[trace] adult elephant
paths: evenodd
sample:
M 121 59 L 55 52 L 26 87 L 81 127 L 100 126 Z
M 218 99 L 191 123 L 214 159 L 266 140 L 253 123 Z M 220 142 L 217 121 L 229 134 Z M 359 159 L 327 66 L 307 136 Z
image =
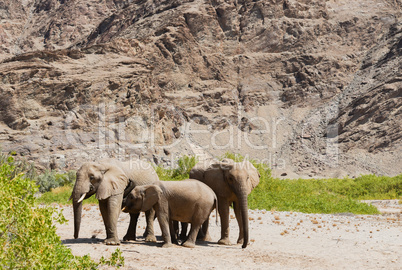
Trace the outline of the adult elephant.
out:
M 160 181 L 155 171 L 149 163 L 140 160 L 136 160 L 127 162 L 123 162 L 113 159 L 105 159 L 98 162 L 88 162 L 83 164 L 77 172 L 77 178 L 70 199 L 73 198 L 74 224 L 74 239 L 78 238 L 80 229 L 82 208 L 82 201 L 96 194 L 96 197 L 99 201 L 99 206 L 106 230 L 106 236 L 105 244 L 110 245 L 116 245 L 120 244 L 117 232 L 117 222 L 122 206 L 123 198 L 128 195 L 135 186 L 156 183 Z M 139 213 L 135 214 L 130 214 L 130 224 L 126 234 L 122 240 L 135 240 L 137 223 Z M 153 228 L 154 211 L 150 211 L 146 213 L 147 218 L 146 241 L 156 241 Z
M 235 162 L 230 159 L 224 159 L 221 161 L 212 161 L 200 162 L 193 167 L 190 172 L 190 178 L 196 179 L 205 183 L 216 193 L 218 201 L 218 210 L 221 220 L 221 238 L 217 243 L 230 246 L 229 235 L 229 207 L 233 204 L 235 214 L 239 227 L 239 235 L 237 243 L 242 244 L 242 248 L 246 248 L 248 244 L 248 203 L 247 198 L 253 189 L 258 185 L 260 176 L 257 170 L 249 161 Z

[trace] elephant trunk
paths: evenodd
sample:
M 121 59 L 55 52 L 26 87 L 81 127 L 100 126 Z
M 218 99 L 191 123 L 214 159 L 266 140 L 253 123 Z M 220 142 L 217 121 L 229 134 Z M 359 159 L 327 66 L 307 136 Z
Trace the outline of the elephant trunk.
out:
M 247 193 L 245 192 L 239 196 L 239 203 L 242 219 L 243 226 L 244 240 L 242 247 L 242 248 L 246 248 L 248 244 L 249 238 L 248 218 L 248 210 Z
M 248 193 L 247 181 L 239 181 L 232 186 L 233 190 L 237 197 L 238 202 L 238 206 L 240 210 L 241 220 L 242 225 L 243 229 L 243 241 L 242 248 L 246 248 L 248 244 L 249 239 L 248 212 Z
M 94 186 L 88 181 L 81 176 L 80 176 L 78 172 L 77 173 L 77 179 L 73 189 L 72 194 L 70 198 L 73 202 L 74 225 L 74 238 L 77 239 L 79 235 L 81 221 L 82 209 L 83 200 L 88 198 L 92 196 L 92 195 L 96 193 L 96 190 Z
M 80 226 L 81 222 L 82 206 L 82 201 L 80 202 L 74 200 L 73 203 L 74 221 L 74 238 L 77 239 L 79 235 Z

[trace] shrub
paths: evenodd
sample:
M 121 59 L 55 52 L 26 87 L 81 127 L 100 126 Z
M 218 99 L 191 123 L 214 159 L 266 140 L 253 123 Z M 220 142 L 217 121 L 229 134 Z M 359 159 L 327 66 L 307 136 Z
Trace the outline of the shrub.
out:
M 349 212 L 359 214 L 374 214 L 379 213 L 375 207 L 359 202 L 354 198 L 346 194 L 342 194 L 328 190 L 325 184 L 325 180 L 307 180 L 303 179 L 293 180 L 282 180 L 271 177 L 271 170 L 268 165 L 251 160 L 249 161 L 256 167 L 260 174 L 260 183 L 250 194 L 248 200 L 250 209 L 275 209 L 279 211 L 297 211 L 309 213 L 336 213 Z M 222 158 L 230 158 L 238 162 L 242 161 L 246 158 L 239 154 L 226 153 Z
M 3 153 L 0 153 L 0 163 L 10 162 L 9 164 L 13 166 L 14 170 L 10 173 L 9 177 L 13 178 L 21 173 L 23 178 L 28 178 L 34 180 L 39 187 L 39 192 L 43 193 L 49 191 L 53 188 L 56 188 L 61 186 L 70 185 L 74 184 L 76 177 L 76 172 L 72 170 L 66 173 L 60 173 L 53 170 L 47 170 L 42 174 L 38 174 L 35 168 L 34 163 L 28 161 L 24 159 L 12 159 L 12 161 L 9 161 L 9 157 Z
M 70 185 L 66 185 L 64 186 L 55 188 L 48 192 L 43 193 L 38 199 L 37 198 L 38 203 L 50 204 L 55 203 L 66 205 L 67 204 L 72 204 L 72 200 L 69 201 L 70 195 L 71 197 L 73 187 Z M 90 198 L 84 200 L 82 204 L 98 204 L 98 201 L 95 196 L 91 196 Z
M 39 186 L 39 191 L 42 193 L 49 191 L 52 189 L 59 187 L 66 186 L 66 185 L 71 186 L 75 182 L 76 176 L 75 171 L 69 171 L 68 173 L 64 174 L 53 171 L 46 170 L 44 174 L 39 175 L 36 180 L 36 182 Z
M 102 256 L 100 260 L 100 264 L 119 268 L 122 266 L 124 266 L 124 260 L 125 260 L 120 249 L 117 248 L 111 255 L 112 256 L 108 259 L 107 259 Z
M 23 159 L 13 159 L 15 158 L 10 159 L 9 156 L 1 152 L 0 155 L 0 164 L 7 163 L 8 163 L 14 167 L 14 168 L 10 173 L 9 177 L 13 178 L 17 176 L 18 175 L 23 174 L 23 176 L 21 177 L 32 179 L 36 179 L 38 175 L 34 165 L 32 162 L 28 162 L 27 160 Z M 12 151 L 11 154 L 12 156 Z
M 161 166 L 159 166 L 155 167 L 155 171 L 157 172 L 159 178 L 164 181 L 189 179 L 189 176 L 190 170 L 197 164 L 198 160 L 196 156 L 187 156 L 185 155 L 177 160 L 177 166 L 173 169 L 168 169 Z
M 173 169 L 172 176 L 172 178 L 178 178 L 185 179 L 189 177 L 190 170 L 197 164 L 198 160 L 196 156 L 186 156 L 186 155 L 178 159 L 177 164 L 177 168 Z
M 63 215 L 54 208 L 47 206 L 38 206 L 34 194 L 39 190 L 34 181 L 26 177 L 22 173 L 17 173 L 20 169 L 15 166 L 14 158 L 8 157 L 6 161 L 3 157 L 0 161 L 0 269 L 14 269 L 18 268 L 29 269 L 95 269 L 100 264 L 91 260 L 89 256 L 85 256 L 81 257 L 72 255 L 71 250 L 62 244 L 59 237 L 56 233 L 56 228 L 54 222 L 62 223 L 66 221 Z M 110 261 L 118 266 L 122 264 L 121 255 L 117 250 Z M 109 263 L 105 259 L 104 262 Z
M 402 199 L 402 174 L 395 177 L 368 175 L 362 176 L 355 179 L 346 178 L 342 179 L 301 179 L 293 180 L 289 179 L 281 180 L 276 178 L 272 178 L 270 167 L 266 164 L 250 160 L 260 173 L 260 183 L 252 192 L 249 196 L 249 209 L 275 209 L 279 211 L 297 211 L 311 213 L 336 213 L 349 212 L 357 214 L 376 214 L 380 212 L 374 207 L 358 201 L 358 200 L 369 199 Z M 193 156 L 184 156 L 177 160 L 177 164 L 173 169 L 165 168 L 158 166 L 155 169 L 160 179 L 166 181 L 188 179 L 191 168 L 199 161 Z M 44 193 L 39 200 L 46 203 L 56 202 L 66 204 L 72 189 L 70 185 L 66 187 L 56 188 L 51 192 Z M 246 158 L 239 154 L 227 153 L 221 158 L 230 158 L 238 162 L 242 161 Z M 84 201 L 84 203 L 96 203 L 96 199 L 90 199 Z

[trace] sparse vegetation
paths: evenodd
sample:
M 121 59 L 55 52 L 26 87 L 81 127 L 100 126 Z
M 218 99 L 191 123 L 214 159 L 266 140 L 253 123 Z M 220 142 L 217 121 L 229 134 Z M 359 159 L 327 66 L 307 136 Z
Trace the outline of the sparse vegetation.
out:
M 164 181 L 181 180 L 190 178 L 189 177 L 189 173 L 192 167 L 196 165 L 198 161 L 197 157 L 193 156 L 187 156 L 185 155 L 177 160 L 177 167 L 173 168 L 174 169 L 169 168 L 165 168 L 161 166 L 156 166 L 155 169 L 160 179 Z
M 74 171 L 70 171 L 67 173 L 59 173 L 53 170 L 49 171 L 50 170 L 45 170 L 44 174 L 38 175 L 37 179 L 36 177 L 36 182 L 39 186 L 39 191 L 42 193 L 49 191 L 52 189 L 65 186 L 71 186 L 75 183 L 76 177 L 76 172 Z
M 52 189 L 48 192 L 43 193 L 38 199 L 38 202 L 41 203 L 47 204 L 56 203 L 65 205 L 66 204 L 72 204 L 72 201 L 69 201 L 72 192 L 73 186 L 69 185 L 59 187 Z M 98 204 L 98 200 L 93 196 L 83 201 L 83 204 Z
M 12 151 L 7 155 L 3 153 L 0 153 L 0 164 L 8 163 L 8 164 L 14 168 L 10 173 L 9 177 L 13 178 L 19 175 L 23 174 L 22 177 L 24 178 L 28 178 L 33 180 L 37 179 L 38 175 L 34 165 L 32 162 L 29 162 L 24 159 L 17 159 L 11 158 L 10 160 L 10 157 L 14 156 L 16 153 Z
M 312 179 L 282 180 L 271 177 L 271 170 L 267 165 L 250 160 L 258 170 L 261 176 L 260 183 L 249 196 L 249 205 L 250 209 L 274 209 L 280 211 L 297 211 L 309 213 L 339 213 L 348 212 L 358 214 L 378 214 L 379 212 L 375 207 L 359 202 L 359 200 L 380 199 L 395 199 L 402 198 L 402 175 L 392 177 L 369 175 L 362 176 L 354 179 L 349 178 L 339 179 Z M 245 159 L 241 154 L 226 153 L 222 158 L 230 158 L 236 161 L 241 161 Z
M 55 223 L 63 223 L 66 221 L 63 215 L 53 207 L 45 206 L 39 206 L 34 195 L 38 192 L 38 187 L 35 182 L 24 175 L 21 168 L 17 167 L 18 162 L 11 156 L 5 158 L 5 154 L 0 156 L 0 248 L 0 268 L 5 269 L 14 269 L 18 268 L 27 269 L 95 269 L 101 264 L 119 266 L 124 264 L 124 258 L 121 257 L 121 252 L 117 250 L 112 255 L 111 259 L 107 260 L 103 258 L 100 263 L 95 262 L 88 256 L 81 257 L 72 255 L 71 250 L 62 244 L 59 237 L 56 233 Z
M 260 183 L 253 192 L 249 195 L 249 205 L 250 209 L 275 209 L 279 211 L 297 211 L 309 213 L 339 213 L 348 212 L 358 214 L 378 214 L 378 210 L 374 207 L 358 201 L 360 200 L 379 199 L 402 199 L 402 175 L 392 177 L 369 175 L 362 176 L 354 179 L 349 178 L 339 179 L 299 179 L 293 180 L 287 179 L 283 180 L 272 178 L 270 169 L 268 165 L 260 163 L 250 160 L 259 171 L 261 176 Z M 198 162 L 197 158 L 193 156 L 184 156 L 177 160 L 177 165 L 172 169 L 159 166 L 155 167 L 160 179 L 166 181 L 175 181 L 189 178 L 189 172 L 194 165 Z M 71 181 L 67 180 L 66 186 L 54 188 L 51 192 L 44 193 L 39 200 L 41 203 L 50 203 L 55 202 L 63 204 L 67 204 L 72 190 Z M 227 153 L 221 158 L 229 158 L 238 161 L 242 161 L 245 157 L 239 154 Z M 52 172 L 50 179 L 71 179 L 70 176 L 63 175 Z M 92 197 L 83 203 L 97 203 L 96 198 Z M 53 180 L 53 182 L 58 182 L 58 180 Z
M 110 255 L 112 256 L 108 259 L 102 256 L 100 260 L 100 264 L 114 267 L 119 268 L 123 266 L 124 266 L 124 262 L 125 260 L 120 249 L 118 248 Z
M 15 167 L 13 158 L 9 157 L 6 162 L 3 158 L 0 167 L 0 196 L 2 199 L 0 202 L 0 242 L 1 249 L 0 256 L 0 265 L 6 269 L 22 268 L 27 269 L 33 269 L 94 268 L 97 264 L 87 256 L 83 257 L 73 256 L 68 248 L 63 245 L 56 233 L 54 222 L 65 222 L 64 216 L 51 207 L 37 207 L 36 201 L 34 195 L 38 189 L 35 182 L 24 176 L 20 173 L 16 174 L 19 169 Z
M 35 269 L 50 268 L 77 268 L 94 269 L 100 264 L 116 267 L 124 266 L 124 258 L 118 248 L 109 259 L 101 258 L 100 262 L 96 263 L 87 256 L 81 257 L 72 255 L 70 250 L 61 243 L 54 226 L 55 221 L 61 223 L 65 222 L 63 215 L 50 206 L 38 206 L 38 202 L 47 204 L 54 203 L 67 204 L 75 179 L 75 172 L 71 171 L 64 175 L 50 170 L 42 175 L 37 175 L 32 164 L 21 161 L 17 161 L 11 156 L 0 155 L 0 195 L 2 199 L 0 203 L 0 243 L 1 249 L 0 258 L 1 266 L 5 268 L 30 268 Z M 308 180 L 304 179 L 290 180 L 283 180 L 272 178 L 269 166 L 250 159 L 261 175 L 260 183 L 249 196 L 249 208 L 254 209 L 274 209 L 280 211 L 297 211 L 309 213 L 339 213 L 348 212 L 358 214 L 377 214 L 378 210 L 374 207 L 358 201 L 365 199 L 402 199 L 402 175 L 391 177 L 367 175 L 356 178 Z M 184 156 L 177 161 L 177 167 L 170 169 L 155 167 L 161 180 L 181 180 L 189 177 L 189 171 L 198 161 L 196 157 Z M 238 154 L 227 153 L 221 158 L 230 158 L 240 162 L 245 158 Z M 37 200 L 34 195 L 41 189 L 35 183 L 43 184 L 42 190 L 51 190 L 46 192 Z M 96 198 L 91 198 L 85 203 L 96 203 Z M 27 174 L 31 175 L 36 181 L 30 179 Z

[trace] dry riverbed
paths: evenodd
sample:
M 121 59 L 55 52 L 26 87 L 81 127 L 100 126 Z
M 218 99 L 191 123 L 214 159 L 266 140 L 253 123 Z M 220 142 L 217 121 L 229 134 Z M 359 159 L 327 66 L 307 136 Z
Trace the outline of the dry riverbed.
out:
M 201 242 L 193 249 L 177 246 L 170 248 L 161 248 L 161 240 L 158 236 L 158 243 L 145 243 L 142 237 L 138 236 L 138 241 L 123 242 L 120 246 L 106 246 L 101 242 L 105 237 L 104 225 L 97 205 L 89 206 L 84 206 L 82 224 L 79 239 L 73 239 L 73 221 L 72 208 L 68 206 L 62 206 L 64 216 L 70 221 L 66 224 L 57 225 L 58 232 L 64 244 L 70 248 L 75 255 L 83 255 L 88 254 L 97 261 L 102 256 L 108 257 L 117 247 L 121 250 L 125 259 L 125 266 L 121 269 L 307 269 L 401 269 L 402 261 L 402 230 L 401 205 L 393 201 L 387 203 L 375 201 L 384 209 L 385 214 L 368 216 L 347 214 L 335 215 L 313 214 L 307 214 L 295 212 L 280 212 L 261 210 L 250 210 L 250 244 L 246 249 L 242 249 L 240 245 L 222 246 L 216 244 L 220 234 L 220 226 L 215 224 L 215 212 L 211 215 L 210 232 L 213 242 Z M 129 214 L 122 213 L 119 220 L 118 229 L 120 240 L 124 236 L 129 222 Z M 238 234 L 237 223 L 232 212 L 231 227 L 231 241 L 235 242 Z M 145 218 L 141 215 L 137 235 L 142 235 L 145 227 Z M 157 236 L 161 234 L 156 220 L 155 228 Z

